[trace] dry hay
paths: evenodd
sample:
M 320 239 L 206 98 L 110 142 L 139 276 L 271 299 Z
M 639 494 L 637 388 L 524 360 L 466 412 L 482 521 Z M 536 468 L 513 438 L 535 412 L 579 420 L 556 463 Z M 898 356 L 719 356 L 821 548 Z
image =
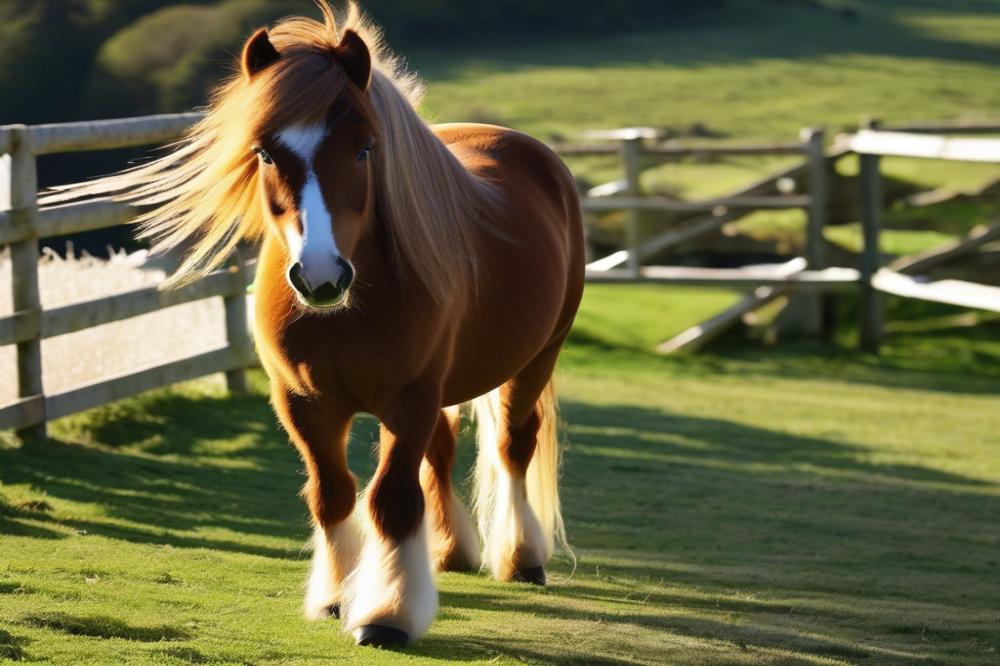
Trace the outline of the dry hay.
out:
M 203 352 L 226 345 L 222 298 L 213 298 L 169 308 L 145 315 L 44 340 L 42 344 L 44 389 L 48 395 L 109 377 Z M 115 253 L 106 261 L 88 255 L 78 256 L 70 249 L 65 259 L 50 251 L 44 252 L 39 264 L 39 286 L 43 310 L 159 284 L 165 277 L 163 269 L 145 263 L 146 253 Z M 16 399 L 16 363 L 15 346 L 0 346 L 0 406 Z M 0 251 L 0 317 L 12 313 L 10 260 L 9 251 Z

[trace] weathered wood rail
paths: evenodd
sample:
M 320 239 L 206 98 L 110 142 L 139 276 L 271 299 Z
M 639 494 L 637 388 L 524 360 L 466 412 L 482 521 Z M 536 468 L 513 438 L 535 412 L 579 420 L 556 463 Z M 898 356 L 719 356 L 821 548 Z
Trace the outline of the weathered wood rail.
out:
M 0 345 L 17 345 L 17 401 L 0 407 L 0 429 L 15 429 L 23 436 L 44 438 L 46 422 L 139 392 L 217 372 L 225 372 L 229 390 L 240 391 L 246 388 L 245 368 L 254 361 L 247 319 L 245 293 L 250 271 L 238 255 L 226 267 L 180 289 L 168 291 L 147 288 L 46 310 L 41 307 L 38 285 L 39 239 L 78 233 L 122 224 L 136 215 L 134 207 L 108 200 L 85 201 L 39 208 L 37 201 L 36 156 L 61 152 L 99 150 L 161 143 L 175 139 L 201 116 L 197 114 L 178 114 L 93 122 L 0 127 L 0 245 L 10 246 L 13 313 L 0 318 Z M 164 363 L 55 394 L 47 394 L 43 387 L 41 340 L 215 296 L 224 298 L 227 345 L 195 356 Z

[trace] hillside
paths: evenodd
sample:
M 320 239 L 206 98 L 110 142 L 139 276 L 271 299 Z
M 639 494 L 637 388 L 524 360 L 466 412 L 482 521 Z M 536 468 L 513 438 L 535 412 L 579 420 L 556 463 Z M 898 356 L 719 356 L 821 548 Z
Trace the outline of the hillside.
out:
M 566 134 L 585 128 L 641 125 L 671 128 L 683 132 L 698 124 L 717 137 L 788 139 L 801 127 L 821 123 L 833 128 L 855 125 L 861 113 L 897 120 L 989 117 L 1000 110 L 1000 86 L 995 85 L 997 67 L 1000 63 L 1000 2 L 890 1 L 883 2 L 842 2 L 835 5 L 853 7 L 857 13 L 846 15 L 832 8 L 799 7 L 792 3 L 729 2 L 725 21 L 715 24 L 609 36 L 578 41 L 565 40 L 505 46 L 457 53 L 433 49 L 408 51 L 409 59 L 431 82 L 428 106 L 432 117 L 450 120 L 483 116 L 541 135 Z
M 1000 3 L 996 0 L 887 0 L 876 3 L 847 0 L 816 2 L 736 0 L 711 4 L 699 15 L 658 10 L 640 25 L 611 24 L 603 31 L 593 29 L 584 18 L 562 20 L 556 36 L 537 35 L 524 20 L 503 20 L 529 11 L 513 0 L 494 12 L 493 31 L 476 40 L 463 33 L 446 42 L 434 32 L 421 36 L 406 30 L 406 17 L 392 0 L 369 0 L 373 18 L 387 22 L 389 40 L 430 83 L 427 115 L 444 120 L 493 119 L 545 137 L 606 126 L 651 125 L 686 131 L 696 124 L 713 136 L 786 138 L 801 126 L 820 123 L 835 127 L 853 124 L 861 113 L 899 119 L 989 116 L 1000 107 L 1000 87 L 989 84 L 1000 61 Z M 187 2 L 114 0 L 63 3 L 14 1 L 0 9 L 0 33 L 8 47 L 0 56 L 0 93 L 9 100 L 0 111 L 1 120 L 24 122 L 79 119 L 91 113 L 181 112 L 206 102 L 211 84 L 229 71 L 229 64 L 251 28 L 290 13 L 318 14 L 307 0 Z M 631 0 L 622 20 L 650 12 Z M 57 90 L 63 104 L 44 104 Z M 559 8 L 561 0 L 547 0 L 535 4 Z M 427 9 L 412 9 L 411 25 Z M 69 11 L 77 3 L 89 9 Z

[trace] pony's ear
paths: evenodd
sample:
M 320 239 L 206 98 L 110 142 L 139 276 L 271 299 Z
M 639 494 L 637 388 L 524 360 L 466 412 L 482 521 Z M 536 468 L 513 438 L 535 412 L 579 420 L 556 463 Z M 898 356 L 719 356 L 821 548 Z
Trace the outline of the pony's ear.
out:
M 343 67 L 351 81 L 364 93 L 367 89 L 371 80 L 371 57 L 368 47 L 359 35 L 354 30 L 347 30 L 338 44 L 334 49 L 333 54 L 338 63 Z
M 251 36 L 243 48 L 242 57 L 242 70 L 245 77 L 249 80 L 259 72 L 279 59 L 280 55 L 270 41 L 266 28 L 260 28 Z

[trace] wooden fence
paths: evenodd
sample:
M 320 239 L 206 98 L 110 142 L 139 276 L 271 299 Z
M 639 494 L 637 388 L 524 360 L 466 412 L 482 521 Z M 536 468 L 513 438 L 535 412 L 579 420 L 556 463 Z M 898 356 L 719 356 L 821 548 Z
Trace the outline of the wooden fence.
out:
M 804 129 L 797 142 L 738 145 L 684 145 L 664 141 L 653 130 L 638 128 L 589 133 L 590 143 L 554 146 L 564 156 L 619 155 L 624 179 L 592 188 L 581 200 L 586 211 L 625 210 L 625 248 L 588 263 L 587 280 L 594 282 L 650 282 L 680 285 L 707 285 L 743 289 L 750 293 L 735 306 L 660 346 L 664 352 L 696 348 L 739 318 L 782 295 L 798 291 L 798 317 L 805 329 L 819 332 L 823 326 L 818 292 L 856 288 L 862 296 L 862 344 L 876 351 L 882 327 L 881 292 L 989 308 L 1000 289 L 978 285 L 927 285 L 879 265 L 879 155 L 896 154 L 921 157 L 999 161 L 997 140 L 926 137 L 930 132 L 965 133 L 1000 131 L 1000 125 L 913 125 L 882 133 L 874 125 L 827 148 L 821 129 Z M 106 199 L 38 208 L 35 157 L 46 154 L 107 149 L 161 143 L 175 138 L 201 116 L 192 113 L 95 122 L 0 127 L 0 245 L 10 246 L 14 313 L 0 319 L 0 345 L 17 344 L 17 402 L 0 407 L 0 429 L 17 429 L 22 435 L 44 437 L 46 420 L 58 418 L 146 390 L 216 372 L 225 372 L 230 390 L 245 390 L 245 368 L 254 361 L 246 314 L 245 287 L 250 277 L 246 264 L 237 255 L 227 267 L 173 292 L 149 288 L 42 311 L 38 285 L 38 240 L 118 225 L 134 217 L 135 209 Z M 214 296 L 225 299 L 227 346 L 53 395 L 44 393 L 40 340 Z M 758 209 L 805 209 L 808 219 L 804 256 L 776 265 L 721 269 L 642 265 L 650 256 L 712 232 Z M 803 161 L 722 197 L 693 202 L 643 195 L 640 180 L 643 161 L 717 155 L 799 155 Z M 852 151 L 860 153 L 864 240 L 860 269 L 825 265 L 823 232 L 828 207 L 830 163 Z M 683 219 L 645 239 L 640 232 L 640 211 L 676 212 Z M 809 195 L 775 194 L 778 181 L 805 176 Z M 989 229 L 942 251 L 954 253 L 996 236 Z M 917 264 L 935 261 L 924 257 Z
M 947 285 L 927 283 L 880 266 L 880 193 L 879 155 L 993 162 L 1000 162 L 1000 139 L 934 136 L 929 134 L 1000 133 L 999 123 L 921 124 L 898 126 L 889 131 L 877 131 L 878 121 L 867 121 L 867 126 L 851 136 L 841 137 L 827 150 L 822 129 L 803 128 L 799 142 L 746 145 L 685 146 L 661 142 L 655 131 L 643 127 L 590 134 L 593 138 L 616 143 L 572 145 L 557 148 L 562 155 L 620 154 L 624 179 L 592 188 L 582 200 L 585 211 L 627 210 L 624 248 L 588 263 L 587 280 L 593 282 L 649 282 L 679 285 L 718 286 L 748 290 L 749 294 L 731 308 L 661 344 L 659 350 L 665 353 L 696 349 L 750 313 L 780 297 L 794 293 L 795 329 L 822 334 L 824 322 L 819 292 L 854 289 L 859 292 L 862 304 L 859 322 L 862 348 L 877 353 L 883 324 L 882 292 L 992 310 L 1000 308 L 1000 289 L 952 280 Z M 801 208 L 807 213 L 804 255 L 781 264 L 728 269 L 642 265 L 646 257 L 715 231 L 755 210 Z M 694 202 L 642 195 L 639 180 L 641 158 L 649 162 L 695 155 L 802 155 L 804 161 L 723 197 Z M 832 163 L 850 153 L 859 154 L 861 165 L 862 234 L 863 246 L 858 267 L 827 267 L 824 251 Z M 643 210 L 692 214 L 647 238 L 640 238 L 639 214 Z M 805 175 L 809 195 L 771 195 L 780 179 Z M 984 241 L 981 233 L 957 245 L 960 252 Z
M 920 257 L 904 257 L 892 266 L 882 268 L 879 239 L 881 228 L 882 198 L 881 158 L 887 156 L 1000 163 L 1000 139 L 990 138 L 969 139 L 926 134 L 934 130 L 926 127 L 901 131 L 880 130 L 878 121 L 869 121 L 866 127 L 846 139 L 846 145 L 860 156 L 859 182 L 862 196 L 862 215 L 863 247 L 861 257 L 861 307 L 860 338 L 863 349 L 877 353 L 883 336 L 884 310 L 882 293 L 1000 312 L 1000 288 L 956 280 L 934 282 L 908 276 L 917 270 L 930 268 L 935 262 L 982 245 L 987 239 L 996 237 L 997 228 L 978 230 L 962 241 L 948 244 Z M 985 132 L 1000 132 L 1000 125 L 967 126 L 962 126 L 963 134 L 978 129 Z M 950 134 L 949 127 L 939 128 Z
M 42 311 L 38 281 L 39 239 L 120 225 L 136 215 L 133 207 L 106 200 L 41 207 L 37 205 L 36 156 L 45 154 L 106 149 L 160 143 L 173 139 L 198 118 L 198 114 L 180 114 L 98 122 L 0 127 L 0 245 L 10 246 L 13 314 L 0 318 L 0 345 L 17 344 L 17 401 L 0 408 L 0 429 L 16 429 L 23 437 L 45 437 L 45 422 L 150 389 L 217 372 L 225 372 L 230 391 L 246 390 L 245 369 L 254 359 L 247 324 L 246 302 L 247 268 L 240 257 L 235 255 L 227 267 L 173 292 L 148 288 Z M 147 368 L 56 394 L 46 394 L 42 382 L 41 340 L 214 296 L 224 298 L 228 345 L 195 356 Z

